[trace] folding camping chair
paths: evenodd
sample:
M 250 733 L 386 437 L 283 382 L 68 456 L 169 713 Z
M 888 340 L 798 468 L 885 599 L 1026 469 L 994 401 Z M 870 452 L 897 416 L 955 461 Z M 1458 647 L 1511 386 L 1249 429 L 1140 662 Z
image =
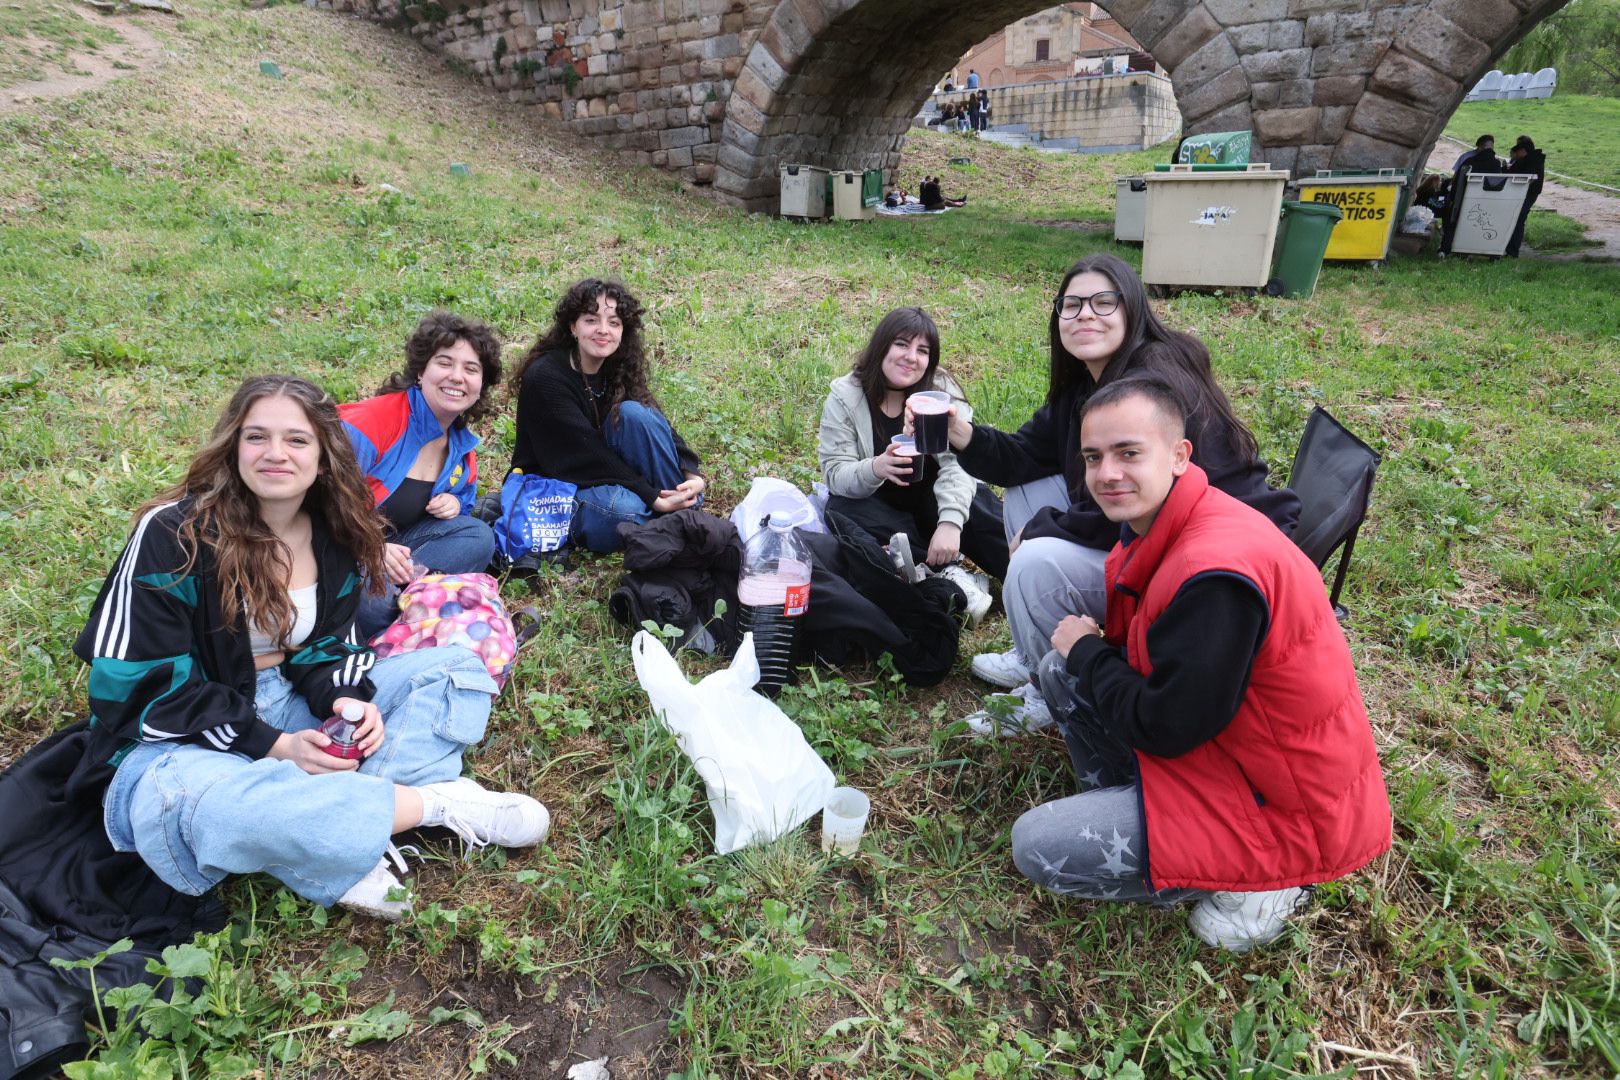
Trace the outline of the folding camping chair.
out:
M 1374 477 L 1381 457 L 1319 406 L 1309 416 L 1292 467 L 1289 485 L 1301 500 L 1301 512 L 1292 538 L 1319 569 L 1325 566 L 1334 552 L 1343 546 L 1330 596 L 1337 617 L 1342 621 L 1348 614 L 1339 602 L 1360 525 L 1366 516 Z

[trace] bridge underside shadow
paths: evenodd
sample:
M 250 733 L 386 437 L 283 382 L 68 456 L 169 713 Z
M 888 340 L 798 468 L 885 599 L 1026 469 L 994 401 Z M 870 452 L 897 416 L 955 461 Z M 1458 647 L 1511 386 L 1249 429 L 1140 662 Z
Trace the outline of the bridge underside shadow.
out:
M 1169 71 L 1186 132 L 1251 129 L 1271 164 L 1306 175 L 1322 168 L 1418 168 L 1464 94 L 1502 53 L 1567 0 L 1113 0 L 1103 6 Z M 780 0 L 761 29 L 732 88 L 719 138 L 715 187 L 722 196 L 752 209 L 771 209 L 778 194 L 778 165 L 793 162 L 843 169 L 881 168 L 891 177 L 912 119 L 937 80 L 971 45 L 1009 23 L 1050 5 L 1034 0 L 974 3 L 939 0 Z

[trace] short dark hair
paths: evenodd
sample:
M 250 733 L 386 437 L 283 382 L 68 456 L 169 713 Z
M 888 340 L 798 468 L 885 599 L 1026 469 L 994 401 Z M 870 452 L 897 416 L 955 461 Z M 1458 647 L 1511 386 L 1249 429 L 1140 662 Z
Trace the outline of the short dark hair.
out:
M 1081 409 L 1081 422 L 1095 410 L 1120 403 L 1131 398 L 1146 399 L 1175 424 L 1181 437 L 1185 437 L 1188 408 L 1180 393 L 1167 381 L 1156 376 L 1147 374 L 1133 374 L 1109 382 L 1091 395 Z
M 1517 150 L 1532 151 L 1536 149 L 1535 145 L 1531 137 L 1527 135 L 1520 135 L 1516 140 L 1513 149 Z
M 1494 136 L 1490 134 L 1484 134 L 1477 139 L 1475 144 L 1476 148 L 1483 148 L 1488 144 L 1494 147 Z
M 495 332 L 486 323 L 438 309 L 422 319 L 405 343 L 405 367 L 387 378 L 378 390 L 379 394 L 403 391 L 418 383 L 428 363 L 435 354 L 454 345 L 459 340 L 467 341 L 477 355 L 482 369 L 482 385 L 477 400 L 458 417 L 455 423 L 463 426 L 482 417 L 490 408 L 491 394 L 501 380 L 501 344 Z

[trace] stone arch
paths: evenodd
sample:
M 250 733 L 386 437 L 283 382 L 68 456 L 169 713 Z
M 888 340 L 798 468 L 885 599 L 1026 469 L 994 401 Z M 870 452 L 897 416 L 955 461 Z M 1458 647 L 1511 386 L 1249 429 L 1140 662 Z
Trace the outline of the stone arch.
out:
M 1169 73 L 1187 132 L 1252 128 L 1271 163 L 1302 174 L 1324 167 L 1416 167 L 1471 84 L 1530 28 L 1570 0 L 1104 0 L 1102 5 Z M 788 161 L 842 168 L 895 169 L 909 124 L 937 77 L 971 46 L 1011 22 L 1049 5 L 1043 0 L 779 0 L 752 43 L 730 93 L 721 130 L 715 184 L 721 196 L 755 209 L 769 209 L 778 189 L 777 166 Z

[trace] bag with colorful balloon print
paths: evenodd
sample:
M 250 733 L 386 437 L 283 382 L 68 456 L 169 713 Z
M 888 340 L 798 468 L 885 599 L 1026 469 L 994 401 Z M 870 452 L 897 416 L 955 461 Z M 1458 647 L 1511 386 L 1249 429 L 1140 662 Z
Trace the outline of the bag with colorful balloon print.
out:
M 400 616 L 369 642 L 378 658 L 430 647 L 460 645 L 478 655 L 497 684 L 504 687 L 516 654 L 519 642 L 494 578 L 486 574 L 471 573 L 465 574 L 427 574 L 408 585 L 399 595 Z

